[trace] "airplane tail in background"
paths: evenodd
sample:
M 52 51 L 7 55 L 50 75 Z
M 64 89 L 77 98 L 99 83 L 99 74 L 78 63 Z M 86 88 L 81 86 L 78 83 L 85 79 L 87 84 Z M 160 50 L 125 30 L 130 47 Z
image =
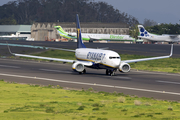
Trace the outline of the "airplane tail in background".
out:
M 59 26 L 59 29 L 63 34 L 68 35 L 68 33 L 63 30 L 61 26 Z
M 81 33 L 80 25 L 79 18 L 78 14 L 76 15 L 76 19 L 77 33 L 77 48 L 86 48 L 86 47 L 83 43 Z
M 147 31 L 145 29 L 142 25 L 138 25 L 139 32 L 139 36 L 144 37 L 149 37 L 151 34 Z
M 54 29 L 55 27 L 58 31 L 59 32 L 62 34 L 68 35 L 62 28 L 61 26 L 54 26 Z
M 58 32 L 60 35 L 60 36 L 70 39 L 75 39 L 77 38 L 69 35 L 68 34 L 68 33 L 63 30 L 61 26 L 54 26 L 54 28 L 56 28 Z

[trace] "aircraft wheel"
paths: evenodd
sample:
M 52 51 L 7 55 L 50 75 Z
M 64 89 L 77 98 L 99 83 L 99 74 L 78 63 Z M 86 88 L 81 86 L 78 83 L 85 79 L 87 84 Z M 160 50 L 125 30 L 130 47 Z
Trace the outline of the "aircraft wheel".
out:
M 115 74 L 115 72 L 110 72 L 110 76 L 114 76 Z
M 82 72 L 79 72 L 79 74 L 82 74 Z
M 89 40 L 89 43 L 93 43 L 93 40 Z
M 106 70 L 106 75 L 110 74 L 109 73 L 109 70 L 107 68 Z
M 117 70 L 112 70 L 114 71 L 109 71 L 110 75 L 110 76 L 114 76 L 116 71 Z
M 84 69 L 83 71 L 84 75 L 86 73 L 86 69 Z

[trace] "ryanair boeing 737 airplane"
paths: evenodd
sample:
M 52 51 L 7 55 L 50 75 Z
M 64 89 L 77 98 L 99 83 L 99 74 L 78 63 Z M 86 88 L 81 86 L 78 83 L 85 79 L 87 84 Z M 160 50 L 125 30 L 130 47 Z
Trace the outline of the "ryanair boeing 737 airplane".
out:
M 173 44 L 171 47 L 171 51 L 170 55 L 166 56 L 156 57 L 139 59 L 129 60 L 125 60 L 123 61 L 118 53 L 114 51 L 108 50 L 99 49 L 85 48 L 87 47 L 83 44 L 82 39 L 80 26 L 79 19 L 78 15 L 76 16 L 77 26 L 77 49 L 75 50 L 66 50 L 69 51 L 75 52 L 75 56 L 77 60 L 71 60 L 54 58 L 44 57 L 28 55 L 12 53 L 13 55 L 18 56 L 26 57 L 43 59 L 50 60 L 58 61 L 67 62 L 73 63 L 72 68 L 75 71 L 81 73 L 79 74 L 86 73 L 85 67 L 87 67 L 97 69 L 106 69 L 106 74 L 113 75 L 118 69 L 121 73 L 122 72 L 126 73 L 130 71 L 130 66 L 128 63 L 144 61 L 159 59 L 168 58 L 172 56 L 173 50 Z

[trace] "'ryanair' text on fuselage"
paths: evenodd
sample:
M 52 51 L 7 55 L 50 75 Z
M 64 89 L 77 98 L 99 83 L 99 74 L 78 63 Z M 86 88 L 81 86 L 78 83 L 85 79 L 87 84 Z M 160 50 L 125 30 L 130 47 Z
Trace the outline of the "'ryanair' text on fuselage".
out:
M 103 60 L 106 54 L 102 53 L 90 52 L 87 54 L 87 59 L 96 60 Z

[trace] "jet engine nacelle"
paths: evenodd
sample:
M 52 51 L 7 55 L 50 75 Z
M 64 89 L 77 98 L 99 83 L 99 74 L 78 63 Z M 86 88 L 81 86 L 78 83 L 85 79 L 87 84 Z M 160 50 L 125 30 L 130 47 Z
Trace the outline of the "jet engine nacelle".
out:
M 83 72 L 84 70 L 84 65 L 82 63 L 76 62 L 78 63 L 74 63 L 72 66 L 72 69 L 78 72 Z
M 119 71 L 125 73 L 129 72 L 130 70 L 131 69 L 129 64 L 127 63 L 121 63 L 119 67 Z

